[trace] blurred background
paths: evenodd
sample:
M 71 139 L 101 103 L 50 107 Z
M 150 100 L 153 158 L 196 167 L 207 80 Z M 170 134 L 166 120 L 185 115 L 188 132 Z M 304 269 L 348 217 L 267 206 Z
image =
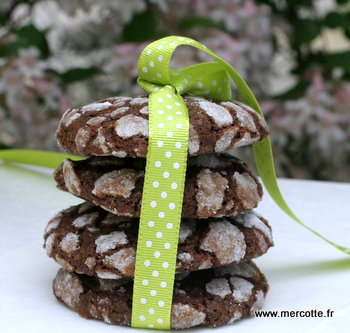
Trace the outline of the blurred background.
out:
M 54 132 L 63 113 L 68 107 L 76 107 L 111 96 L 135 96 L 143 93 L 137 84 L 137 60 L 144 47 L 155 39 L 170 35 L 182 35 L 198 40 L 236 68 L 252 89 L 261 105 L 270 128 L 277 176 L 284 177 L 350 182 L 350 2 L 346 0 L 187 0 L 29 0 L 25 1 L 1 0 L 0 5 L 0 148 L 19 148 L 57 150 L 54 140 Z M 180 69 L 194 63 L 211 60 L 201 52 L 189 47 L 176 49 L 171 65 L 173 69 Z M 233 152 L 249 164 L 253 163 L 250 149 L 240 149 Z

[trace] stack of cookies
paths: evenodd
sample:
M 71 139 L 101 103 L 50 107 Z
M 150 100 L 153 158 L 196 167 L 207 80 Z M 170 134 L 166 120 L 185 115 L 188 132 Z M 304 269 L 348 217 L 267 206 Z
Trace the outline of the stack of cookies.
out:
M 53 282 L 54 295 L 63 303 L 86 318 L 98 318 L 110 324 L 131 325 L 133 281 L 140 212 L 148 141 L 148 97 L 141 96 L 136 98 L 124 97 L 109 98 L 77 109 L 70 109 L 64 114 L 56 134 L 58 145 L 70 153 L 78 153 L 90 157 L 79 161 L 65 160 L 53 174 L 58 188 L 85 200 L 82 204 L 68 208 L 57 214 L 49 223 L 45 232 L 46 253 L 62 266 Z M 273 244 L 270 227 L 265 219 L 252 210 L 257 206 L 262 196 L 262 187 L 258 180 L 243 162 L 234 157 L 223 154 L 225 150 L 251 144 L 266 137 L 269 133 L 265 121 L 251 108 L 238 102 L 230 101 L 225 102 L 211 101 L 198 97 L 184 96 L 190 119 L 189 153 L 180 230 L 171 319 L 171 327 L 177 329 L 203 325 L 212 327 L 232 323 L 241 318 L 253 315 L 261 306 L 268 289 L 266 278 L 251 260 L 264 254 Z

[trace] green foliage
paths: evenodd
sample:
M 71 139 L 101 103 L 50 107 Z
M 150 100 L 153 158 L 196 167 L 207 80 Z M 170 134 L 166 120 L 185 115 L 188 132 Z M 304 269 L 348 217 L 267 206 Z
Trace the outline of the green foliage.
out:
M 321 26 L 319 22 L 314 20 L 308 19 L 299 19 L 294 23 L 293 28 L 293 32 L 291 42 L 291 46 L 297 48 L 304 44 L 308 44 L 318 36 L 321 30 Z
M 182 30 L 187 30 L 198 27 L 203 28 L 214 28 L 219 30 L 226 31 L 226 30 L 223 24 L 218 23 L 211 19 L 212 18 L 201 16 L 195 16 L 182 20 L 184 21 L 180 22 L 179 27 Z
M 62 74 L 58 74 L 64 84 L 69 84 L 77 81 L 81 81 L 87 79 L 100 72 L 97 68 L 93 67 L 89 67 L 91 68 L 73 68 Z
M 332 70 L 336 68 L 341 68 L 343 72 L 342 80 L 349 80 L 350 76 L 350 52 L 330 53 L 325 50 L 319 51 L 312 48 L 311 43 L 322 34 L 325 28 L 337 29 L 341 29 L 350 40 L 350 11 L 341 10 L 337 10 L 330 12 L 323 18 L 317 16 L 314 6 L 313 1 L 291 0 L 285 1 L 284 5 L 276 5 L 277 1 L 273 0 L 254 0 L 260 4 L 264 4 L 268 6 L 277 18 L 288 23 L 290 30 L 287 34 L 292 51 L 295 57 L 296 63 L 291 72 L 297 76 L 298 81 L 296 85 L 284 94 L 274 97 L 284 99 L 294 99 L 302 96 L 310 83 L 305 79 L 315 67 L 318 69 L 326 80 L 332 80 Z M 337 0 L 338 5 L 350 5 L 349 0 Z M 305 14 L 301 15 L 302 10 Z
M 124 26 L 123 33 L 123 38 L 122 38 L 124 42 L 141 42 L 146 41 L 152 39 L 156 34 L 156 23 L 157 23 L 154 12 L 149 8 L 147 10 L 141 13 L 135 14 L 130 22 Z
M 329 68 L 331 69 L 340 67 L 341 68 L 346 72 L 344 73 L 350 74 L 350 51 L 345 52 L 329 54 L 325 59 L 325 67 Z
M 34 25 L 29 25 L 16 29 L 12 29 L 11 32 L 15 36 L 15 40 L 7 44 L 0 44 L 0 57 L 9 57 L 17 54 L 19 49 L 23 48 L 27 48 L 31 46 L 34 46 L 39 49 L 40 53 L 42 59 L 46 59 L 50 54 L 50 52 L 46 37 L 45 31 L 41 31 L 37 29 Z
M 350 14 L 348 13 L 341 13 L 335 12 L 332 12 L 328 13 L 324 20 L 324 25 L 330 28 L 335 28 L 339 27 L 344 28 L 349 28 L 350 26 Z

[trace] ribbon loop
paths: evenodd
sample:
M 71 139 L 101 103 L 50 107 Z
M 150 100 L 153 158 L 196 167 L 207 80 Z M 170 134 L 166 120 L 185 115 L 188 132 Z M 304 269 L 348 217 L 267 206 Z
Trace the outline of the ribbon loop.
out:
M 232 98 L 229 78 L 230 76 L 224 63 L 220 62 L 212 62 L 202 63 L 187 67 L 178 71 L 169 68 L 170 60 L 175 49 L 181 45 L 191 45 L 204 51 L 210 54 L 215 58 L 215 54 L 205 48 L 206 47 L 195 41 L 184 37 L 171 36 L 152 43 L 143 51 L 139 58 L 138 67 L 139 77 L 138 82 L 143 89 L 149 93 L 157 91 L 163 86 L 169 85 L 174 87 L 180 95 L 187 93 L 191 95 L 203 96 L 209 98 L 220 100 L 227 100 Z
M 220 63 L 214 62 L 209 63 L 203 63 L 187 67 L 178 71 L 168 69 L 170 81 L 166 86 L 172 86 L 178 94 L 182 95 L 187 93 L 188 94 L 196 96 L 204 96 L 207 98 L 219 100 L 227 100 L 232 98 L 230 82 L 230 76 Z M 163 86 L 156 81 L 150 81 L 140 78 L 138 80 L 139 85 L 147 92 L 150 94 L 159 91 Z

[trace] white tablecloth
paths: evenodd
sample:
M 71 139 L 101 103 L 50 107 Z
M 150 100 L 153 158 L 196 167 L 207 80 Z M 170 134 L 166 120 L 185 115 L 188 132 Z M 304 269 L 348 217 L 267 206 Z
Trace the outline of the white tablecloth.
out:
M 0 165 L 0 261 L 1 265 L 0 282 L 0 332 L 37 332 L 74 332 L 133 332 L 130 328 L 108 325 L 96 320 L 86 320 L 59 303 L 53 295 L 51 288 L 52 281 L 59 267 L 52 259 L 47 258 L 43 246 L 43 233 L 48 220 L 61 210 L 82 201 L 73 196 L 56 189 L 49 170 L 35 171 L 14 166 Z M 255 261 L 269 280 L 270 288 L 263 310 L 270 311 L 322 311 L 326 314 L 328 309 L 334 311 L 331 317 L 256 318 L 244 319 L 232 325 L 216 328 L 215 332 L 288 332 L 350 332 L 350 257 L 329 245 L 293 221 L 280 210 L 266 193 L 262 201 L 256 210 L 269 220 L 274 232 L 275 247 L 269 250 L 267 254 Z M 279 185 L 286 200 L 294 211 L 305 223 L 333 241 L 350 248 L 350 220 L 349 215 L 350 184 L 310 181 L 279 179 Z M 205 328 L 198 328 L 194 332 L 211 332 L 212 330 Z

